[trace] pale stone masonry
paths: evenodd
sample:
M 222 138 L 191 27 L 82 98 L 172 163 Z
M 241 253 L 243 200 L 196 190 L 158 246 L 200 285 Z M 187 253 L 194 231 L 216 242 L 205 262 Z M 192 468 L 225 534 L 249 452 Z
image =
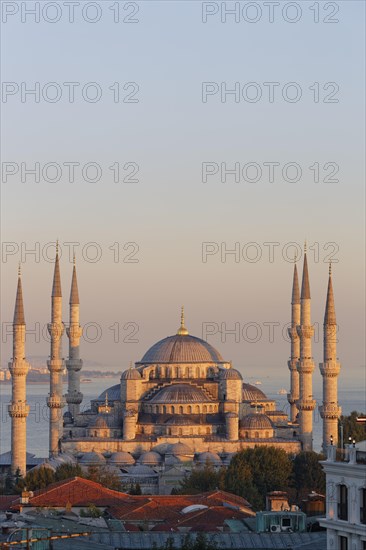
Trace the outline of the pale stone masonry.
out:
M 337 327 L 334 300 L 333 291 L 331 265 L 329 268 L 329 278 L 326 304 L 324 322 L 324 362 L 319 364 L 321 374 L 323 378 L 323 404 L 318 408 L 323 421 L 323 451 L 325 452 L 331 441 L 331 436 L 335 445 L 338 443 L 338 419 L 341 413 L 341 409 L 338 404 L 338 394 L 337 381 L 340 371 L 341 366 L 337 359 Z
M 299 399 L 296 406 L 299 410 L 299 419 L 300 437 L 304 451 L 310 451 L 313 447 L 312 439 L 313 421 L 313 414 L 316 404 L 313 398 L 312 377 L 315 366 L 312 356 L 312 338 L 314 333 L 314 329 L 311 323 L 311 302 L 309 276 L 308 271 L 306 249 L 305 247 L 301 294 L 301 302 L 300 325 L 297 326 L 297 332 L 300 339 L 300 358 L 297 364 L 297 368 L 299 373 Z
M 296 404 L 299 398 L 299 373 L 297 369 L 297 364 L 300 357 L 300 339 L 297 333 L 297 326 L 300 325 L 300 295 L 298 279 L 297 267 L 295 262 L 294 270 L 291 306 L 291 326 L 288 330 L 291 343 L 291 354 L 290 359 L 288 362 L 288 367 L 290 371 L 290 392 L 288 395 L 288 401 L 290 404 L 290 419 L 294 424 L 297 420 L 297 414 L 298 412 Z
M 82 329 L 79 323 L 79 314 L 80 306 L 75 261 L 74 262 L 69 305 L 70 309 L 69 326 L 66 331 L 69 339 L 69 357 L 66 362 L 66 366 L 68 373 L 68 391 L 66 396 L 66 400 L 68 404 L 68 410 L 73 420 L 80 413 L 80 406 L 83 396 L 80 390 L 80 372 L 83 363 L 80 357 L 80 340 L 82 333 Z
M 8 365 L 12 380 L 12 400 L 8 407 L 8 411 L 11 418 L 11 471 L 13 475 L 17 473 L 18 469 L 21 475 L 25 475 L 26 471 L 26 419 L 29 413 L 29 407 L 26 400 L 26 377 L 29 369 L 29 365 L 25 359 L 25 336 L 26 326 L 24 312 L 21 275 L 19 267 L 17 290 L 13 324 L 13 355 L 12 360 Z
M 51 337 L 51 353 L 50 358 L 47 362 L 48 368 L 50 372 L 50 392 L 47 400 L 47 404 L 50 410 L 49 429 L 49 456 L 54 457 L 58 455 L 59 451 L 63 428 L 62 408 L 66 405 L 62 392 L 63 388 L 62 383 L 62 377 L 64 370 L 64 361 L 62 357 L 62 337 L 64 330 L 64 326 L 62 320 L 62 298 L 60 274 L 58 248 L 56 254 L 52 292 L 51 299 L 51 323 L 48 324 L 48 331 Z

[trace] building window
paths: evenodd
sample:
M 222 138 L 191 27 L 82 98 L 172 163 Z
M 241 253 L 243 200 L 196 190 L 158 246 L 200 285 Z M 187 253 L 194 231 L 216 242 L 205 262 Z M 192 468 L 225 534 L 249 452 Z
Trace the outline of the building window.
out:
M 255 432 L 255 438 L 257 438 L 258 440 L 259 436 L 259 432 Z
M 192 407 L 190 406 L 188 406 L 188 414 L 191 414 L 192 412 Z
M 199 414 L 200 413 L 200 409 L 199 405 L 196 405 L 195 408 L 195 413 Z
M 164 404 L 163 409 L 163 414 L 166 414 L 166 407 Z
M 206 429 L 206 434 L 210 434 L 211 432 L 210 433 L 210 429 L 208 426 Z
M 180 406 L 179 409 L 179 414 L 183 414 L 183 406 Z
M 365 524 L 366 524 L 366 488 L 362 488 L 360 491 L 360 523 Z
M 203 407 L 203 413 L 207 413 L 207 407 L 205 404 Z
M 175 410 L 174 406 L 171 406 L 171 413 L 174 414 L 175 414 Z
M 181 436 L 182 434 L 182 428 L 179 428 L 178 431 L 178 435 Z
M 348 490 L 347 486 L 342 484 L 338 486 L 338 519 L 344 520 L 347 521 L 348 519 Z
M 348 538 L 344 536 L 340 536 L 339 539 L 339 550 L 348 550 Z

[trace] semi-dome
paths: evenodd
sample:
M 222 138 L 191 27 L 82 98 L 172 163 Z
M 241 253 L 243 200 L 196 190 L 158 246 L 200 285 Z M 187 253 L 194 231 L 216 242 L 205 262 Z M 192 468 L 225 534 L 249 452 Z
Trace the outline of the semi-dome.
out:
M 109 459 L 108 463 L 115 465 L 132 465 L 136 462 L 135 461 L 131 454 L 127 452 L 123 451 L 119 451 L 112 454 Z
M 138 462 L 139 464 L 152 465 L 158 465 L 161 463 L 162 459 L 161 455 L 158 453 L 153 451 L 149 451 L 144 453 L 139 457 Z
M 250 402 L 258 400 L 260 401 L 268 399 L 264 392 L 255 386 L 247 383 L 243 383 L 243 401 L 248 401 Z
M 106 460 L 102 454 L 94 451 L 93 451 L 85 453 L 82 457 L 81 456 L 80 463 L 84 465 L 88 465 L 105 464 Z
M 121 380 L 140 380 L 141 378 L 141 376 L 139 372 L 136 368 L 131 368 L 130 366 L 130 368 L 124 371 L 121 376 Z
M 106 399 L 106 396 L 108 396 L 108 400 L 111 401 L 120 400 L 121 396 L 121 388 L 119 383 L 108 388 L 101 393 L 98 398 L 98 401 L 103 401 L 103 403 Z
M 217 453 L 206 451 L 208 452 L 203 452 L 199 454 L 197 458 L 197 462 L 201 464 L 205 464 L 208 462 L 212 464 L 217 466 L 222 465 L 222 461 L 220 457 Z
M 228 369 L 220 369 L 219 372 L 219 378 L 222 379 L 227 379 L 242 380 L 242 376 L 240 372 L 235 369 L 232 368 Z
M 177 334 L 163 339 L 159 341 L 150 348 L 141 359 L 140 364 L 153 363 L 215 363 L 224 361 L 220 353 L 212 346 L 207 342 L 197 337 L 186 334 Z
M 156 476 L 158 475 L 150 466 L 142 464 L 137 464 L 128 468 L 128 475 L 135 476 L 140 476 L 144 477 L 149 476 Z
M 274 429 L 271 421 L 267 415 L 259 413 L 253 413 L 247 415 L 242 419 L 240 423 L 240 427 L 246 429 Z
M 201 389 L 196 386 L 189 384 L 173 384 L 164 387 L 154 395 L 150 401 L 152 403 L 199 403 L 206 402 L 210 401 L 208 397 Z

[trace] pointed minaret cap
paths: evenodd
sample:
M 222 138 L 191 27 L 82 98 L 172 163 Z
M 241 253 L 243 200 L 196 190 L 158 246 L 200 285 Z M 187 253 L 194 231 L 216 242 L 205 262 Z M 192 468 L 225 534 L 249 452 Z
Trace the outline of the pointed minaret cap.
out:
M 303 275 L 302 278 L 301 299 L 310 299 L 310 289 L 309 278 L 307 260 L 306 248 L 306 244 L 305 242 L 304 253 Z
M 334 299 L 332 283 L 332 278 L 331 263 L 329 269 L 329 275 L 327 295 L 326 305 L 325 312 L 324 321 L 324 325 L 336 325 L 336 319 Z
M 300 304 L 300 293 L 299 288 L 298 275 L 296 261 L 296 255 L 295 257 L 295 261 L 293 279 L 292 295 L 292 299 L 291 303 L 294 304 Z
M 13 323 L 15 325 L 25 325 L 25 321 L 22 290 L 21 273 L 21 268 L 19 263 L 18 274 L 18 280 L 16 298 Z
M 184 306 L 182 306 L 181 309 L 181 324 L 177 332 L 177 335 L 188 335 L 188 331 L 185 326 L 184 313 Z
M 72 305 L 78 304 L 80 303 L 79 299 L 78 288 L 76 270 L 75 260 L 75 256 L 74 255 L 73 265 L 72 282 L 71 286 L 70 299 L 69 304 Z
M 56 256 L 55 261 L 54 274 L 52 292 L 51 296 L 54 297 L 62 297 L 61 286 L 60 270 L 59 265 L 58 244 L 57 240 L 56 247 Z

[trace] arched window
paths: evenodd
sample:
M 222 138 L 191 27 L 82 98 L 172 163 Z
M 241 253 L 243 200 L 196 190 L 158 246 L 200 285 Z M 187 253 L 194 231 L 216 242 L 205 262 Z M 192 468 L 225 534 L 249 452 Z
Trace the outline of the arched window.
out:
M 207 407 L 205 404 L 203 407 L 203 413 L 207 413 Z
M 149 378 L 150 380 L 154 378 L 154 373 L 152 369 L 149 373 Z
M 181 436 L 182 434 L 182 428 L 179 428 L 178 431 L 178 435 Z
M 171 428 L 167 428 L 167 435 L 171 435 Z
M 188 414 L 191 414 L 192 412 L 192 407 L 190 406 L 188 406 Z
M 213 411 L 213 407 L 211 404 L 209 407 L 209 411 L 212 412 Z
M 197 414 L 198 413 L 199 414 L 200 413 L 200 409 L 199 405 L 196 405 L 195 408 L 195 413 Z
M 259 438 L 259 432 L 256 431 L 255 434 L 255 438 Z
M 97 437 L 97 431 L 94 431 L 94 437 Z
M 268 438 L 269 438 L 269 433 L 267 430 L 265 433 L 265 437 Z
M 180 406 L 179 409 L 179 414 L 183 414 L 183 406 Z
M 297 436 L 297 432 L 295 431 L 293 431 L 293 437 L 296 437 Z
M 171 414 L 175 414 L 175 410 L 174 406 L 171 406 Z
M 199 367 L 196 367 L 196 378 L 200 378 L 200 371 Z
M 159 412 L 159 407 L 157 404 L 155 407 L 155 413 L 158 414 Z
M 338 487 L 338 519 L 344 520 L 348 521 L 348 489 L 346 485 L 342 484 L 341 483 Z
M 164 404 L 163 409 L 163 414 L 166 414 L 166 407 Z
M 247 430 L 245 433 L 245 438 L 249 438 L 249 434 Z
M 210 428 L 211 427 L 207 427 L 206 430 L 206 434 L 210 434 L 211 433 Z

